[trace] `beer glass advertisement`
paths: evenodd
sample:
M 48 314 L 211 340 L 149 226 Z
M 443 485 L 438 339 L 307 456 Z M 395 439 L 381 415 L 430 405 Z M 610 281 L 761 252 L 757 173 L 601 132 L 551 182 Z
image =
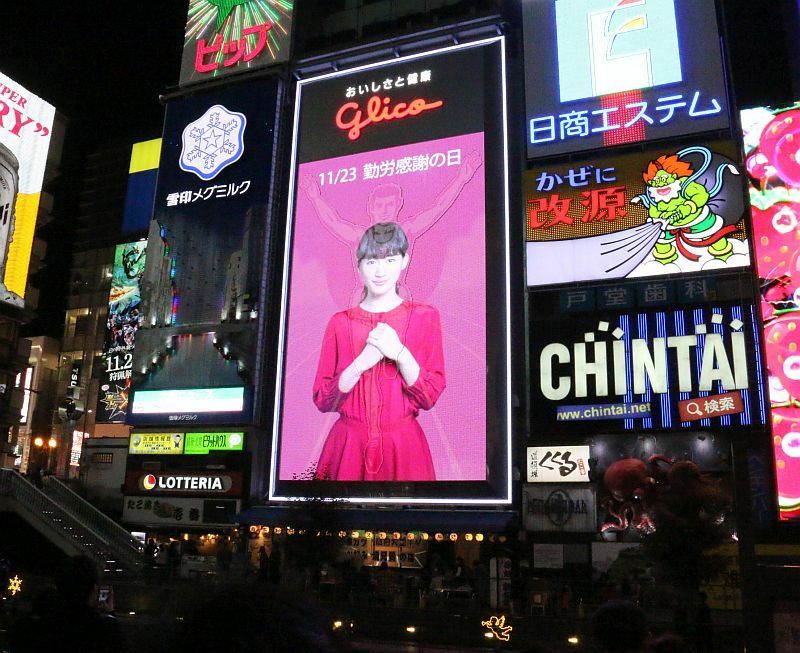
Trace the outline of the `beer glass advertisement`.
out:
M 529 286 L 724 270 L 749 266 L 750 256 L 747 235 L 745 197 L 746 176 L 737 164 L 738 150 L 732 142 L 714 141 L 614 155 L 608 155 L 556 165 L 541 165 L 525 173 L 527 282 Z
M 528 159 L 723 129 L 729 127 L 729 111 L 714 0 L 522 0 L 523 16 Z
M 765 389 L 762 382 L 759 331 L 755 306 L 745 305 L 694 306 L 673 310 L 612 313 L 600 311 L 556 320 L 534 320 L 531 329 L 531 342 L 535 344 L 531 359 L 531 400 L 532 432 L 558 428 L 559 432 L 594 433 L 599 431 L 744 428 L 762 425 L 765 419 Z
M 180 86 L 212 80 L 219 77 L 258 69 L 268 65 L 288 61 L 290 47 L 294 4 L 293 0 L 189 0 L 189 5 L 180 78 Z
M 289 219 L 280 346 L 283 358 L 278 377 L 271 496 L 323 496 L 381 502 L 425 502 L 504 503 L 510 500 L 508 429 L 508 261 L 503 38 L 492 39 L 306 80 L 298 85 L 293 198 Z
M 154 213 L 148 236 L 148 254 L 142 278 L 142 298 L 134 359 L 134 390 L 127 423 L 163 425 L 248 422 L 251 418 L 253 388 L 257 380 L 255 355 L 263 269 L 274 140 L 278 83 L 271 79 L 172 101 L 167 107 Z
M 781 520 L 800 520 L 800 352 L 800 166 L 800 103 L 781 109 L 758 108 L 742 111 L 742 117 L 747 169 L 749 176 L 756 265 L 762 288 L 761 308 L 764 321 L 764 338 L 766 352 L 780 515 Z
M 109 294 L 108 313 L 98 393 L 96 421 L 104 423 L 124 423 L 127 416 L 133 366 L 133 353 L 136 335 L 141 322 L 140 306 L 141 300 L 141 290 L 140 286 L 146 258 L 147 241 L 139 241 L 116 245 L 111 287 Z

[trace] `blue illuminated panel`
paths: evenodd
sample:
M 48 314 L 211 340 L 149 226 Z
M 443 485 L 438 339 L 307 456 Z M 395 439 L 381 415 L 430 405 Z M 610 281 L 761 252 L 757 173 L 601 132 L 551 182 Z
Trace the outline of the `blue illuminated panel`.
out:
M 535 158 L 727 128 L 729 124 L 728 105 L 714 0 L 523 0 L 525 67 L 528 126 L 528 158 Z

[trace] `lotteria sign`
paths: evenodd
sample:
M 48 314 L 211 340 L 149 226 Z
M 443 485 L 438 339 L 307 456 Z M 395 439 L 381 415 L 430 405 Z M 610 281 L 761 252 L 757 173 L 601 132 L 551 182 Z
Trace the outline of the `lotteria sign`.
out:
M 524 59 L 528 122 L 528 158 L 533 158 L 727 128 L 729 121 L 725 80 L 714 0 L 523 0 Z
M 211 493 L 227 494 L 233 485 L 231 477 L 227 475 L 169 474 L 152 473 L 142 475 L 138 483 L 139 489 L 149 492 L 160 493 L 166 492 Z
M 596 430 L 599 422 L 628 429 L 691 428 L 758 425 L 764 422 L 764 393 L 756 318 L 753 306 L 728 306 L 612 315 L 591 315 L 554 322 L 545 320 L 534 323 L 531 341 L 539 344 L 533 359 L 532 411 L 535 428 L 558 424 L 559 430 Z

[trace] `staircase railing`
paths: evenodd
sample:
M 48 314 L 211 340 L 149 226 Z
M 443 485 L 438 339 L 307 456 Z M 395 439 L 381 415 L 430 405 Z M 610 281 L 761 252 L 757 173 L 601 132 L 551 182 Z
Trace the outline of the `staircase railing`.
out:
M 59 533 L 79 550 L 94 558 L 105 571 L 119 572 L 126 571 L 137 571 L 143 563 L 140 556 L 114 542 L 109 541 L 91 528 L 91 523 L 99 523 L 98 519 L 90 520 L 90 523 L 84 523 L 79 516 L 70 513 L 55 500 L 11 469 L 0 469 L 0 495 L 13 497 L 30 512 Z
M 132 537 L 131 533 L 79 495 L 57 478 L 51 476 L 44 479 L 44 492 L 58 503 L 61 507 L 69 512 L 77 519 L 105 540 L 116 545 L 135 558 L 137 562 L 141 561 L 143 547 L 139 541 Z

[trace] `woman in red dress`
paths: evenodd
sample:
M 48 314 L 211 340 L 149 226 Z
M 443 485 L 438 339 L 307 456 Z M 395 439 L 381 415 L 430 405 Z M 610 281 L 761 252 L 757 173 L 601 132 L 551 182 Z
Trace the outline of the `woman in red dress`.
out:
M 399 224 L 391 222 L 374 224 L 363 235 L 356 251 L 358 270 L 364 284 L 362 300 L 357 306 L 334 314 L 326 328 L 313 390 L 313 401 L 321 412 L 338 412 L 340 416 L 329 432 L 316 468 L 316 479 L 344 481 L 435 481 L 435 472 L 426 436 L 416 419 L 419 411 L 432 409 L 445 387 L 440 317 L 435 307 L 402 299 L 396 290 L 399 277 L 409 263 L 408 240 Z

